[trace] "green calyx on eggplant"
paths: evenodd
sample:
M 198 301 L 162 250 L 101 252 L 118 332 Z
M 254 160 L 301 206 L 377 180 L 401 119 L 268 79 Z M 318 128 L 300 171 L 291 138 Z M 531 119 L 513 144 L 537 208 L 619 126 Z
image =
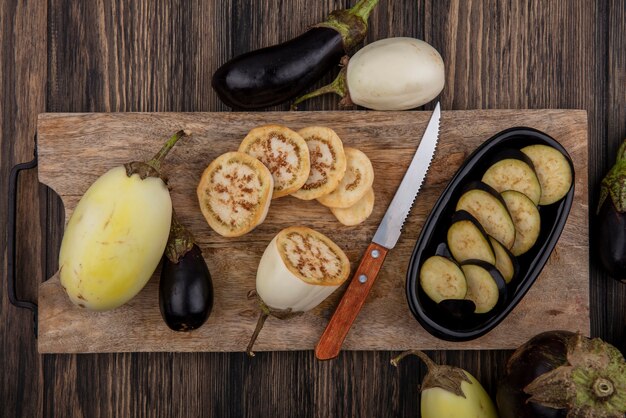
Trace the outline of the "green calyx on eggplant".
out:
M 497 390 L 497 403 L 501 418 L 623 418 L 626 412 L 626 363 L 622 354 L 615 347 L 598 339 L 590 339 L 569 331 L 549 331 L 536 336 L 517 349 L 508 361 L 506 368 L 506 373 Z
M 213 291 L 211 275 L 202 254 L 192 235 L 178 220 L 173 212 L 170 234 L 163 259 L 159 289 L 159 303 L 161 314 L 168 327 L 175 331 L 190 331 L 198 328 L 205 323 L 213 308 Z
M 600 198 L 597 211 L 598 233 L 598 245 L 600 261 L 605 270 L 616 279 L 626 283 L 626 139 L 620 146 L 615 164 L 601 182 Z
M 427 365 L 427 372 L 420 387 L 421 398 L 420 405 L 420 414 L 422 418 L 441 418 L 445 417 L 464 418 L 497 418 L 497 412 L 492 400 L 479 382 L 468 372 L 460 368 L 447 365 L 439 365 L 435 363 L 424 353 L 418 350 L 410 350 L 402 353 L 390 361 L 393 366 L 398 367 L 400 361 L 410 355 L 415 355 Z
M 338 64 L 342 56 L 352 52 L 363 40 L 367 31 L 367 22 L 369 15 L 379 0 L 361 0 L 353 7 L 346 10 L 336 10 L 331 12 L 327 20 L 314 26 L 302 35 L 280 44 L 249 52 L 233 58 L 217 69 L 212 78 L 212 85 L 222 102 L 235 109 L 256 109 L 276 105 L 293 99 Z

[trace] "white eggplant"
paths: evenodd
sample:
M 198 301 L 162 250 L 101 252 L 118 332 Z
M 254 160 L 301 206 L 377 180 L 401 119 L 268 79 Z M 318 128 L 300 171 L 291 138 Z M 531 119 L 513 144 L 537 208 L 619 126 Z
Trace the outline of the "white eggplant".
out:
M 253 355 L 252 347 L 267 317 L 273 316 L 283 320 L 299 315 L 316 307 L 348 279 L 350 271 L 349 260 L 343 251 L 327 237 L 318 232 L 306 227 L 289 227 L 278 233 L 272 240 L 265 250 L 258 267 L 256 279 L 256 291 L 262 311 L 256 328 L 247 349 L 248 355 Z
M 383 39 L 369 44 L 360 50 L 351 58 L 344 57 L 342 62 L 344 66 L 335 80 L 330 84 L 300 97 L 294 101 L 292 108 L 305 100 L 327 93 L 335 93 L 342 97 L 340 104 L 347 105 L 354 104 L 375 110 L 405 110 L 424 105 L 434 99 L 443 89 L 445 82 L 444 62 L 437 50 L 427 43 L 419 39 L 404 37 Z
M 77 205 L 68 223 L 62 240 L 59 258 L 61 284 L 74 304 L 90 310 L 101 311 L 113 309 L 127 302 L 141 290 L 155 271 L 163 254 L 169 234 L 172 212 L 172 203 L 167 186 L 160 173 L 161 161 L 178 140 L 187 133 L 179 130 L 165 145 L 153 159 L 147 162 L 134 162 L 111 169 L 96 180 L 87 190 Z
M 420 389 L 421 395 L 420 410 L 422 418 L 498 418 L 497 411 L 493 402 L 483 387 L 471 374 L 464 370 L 456 367 L 436 364 L 423 352 L 415 350 L 405 352 L 391 360 L 391 364 L 397 367 L 400 361 L 408 355 L 416 355 L 427 365 L 427 373 L 422 382 Z

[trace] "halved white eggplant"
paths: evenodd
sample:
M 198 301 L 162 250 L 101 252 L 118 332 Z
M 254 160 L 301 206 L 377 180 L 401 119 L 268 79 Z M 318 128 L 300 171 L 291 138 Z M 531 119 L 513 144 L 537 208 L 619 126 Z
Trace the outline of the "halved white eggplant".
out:
M 456 206 L 456 211 L 463 210 L 471 214 L 484 228 L 488 235 L 492 236 L 508 248 L 512 247 L 515 240 L 515 227 L 512 219 L 507 209 L 506 204 L 498 192 L 491 187 L 479 181 L 474 181 L 467 185 Z
M 344 150 L 346 156 L 347 164 L 345 173 L 339 184 L 333 191 L 316 199 L 323 205 L 332 208 L 347 208 L 357 203 L 372 186 L 374 178 L 374 173 L 372 164 L 366 154 L 356 148 L 345 147 Z
M 241 152 L 229 152 L 218 157 L 210 163 L 203 173 L 197 188 L 197 194 L 201 210 L 210 227 L 219 234 L 226 237 L 235 237 L 243 235 L 253 229 L 264 221 L 269 208 L 273 190 L 273 178 L 268 168 L 255 158 Z
M 282 230 L 271 241 L 264 252 L 258 267 L 256 279 L 256 291 L 262 311 L 247 350 L 249 355 L 253 355 L 252 347 L 268 316 L 273 316 L 279 319 L 288 319 L 314 308 L 346 281 L 350 273 L 350 263 L 344 252 L 328 237 L 310 228 L 294 226 Z
M 559 150 L 547 145 L 537 144 L 522 148 L 521 151 L 530 158 L 533 163 L 542 191 L 539 205 L 548 205 L 556 202 L 563 198 L 571 188 L 572 182 L 572 172 L 570 164 L 566 157 Z
M 460 263 L 472 259 L 481 260 L 495 265 L 495 255 L 491 244 L 485 231 L 477 220 L 472 215 L 465 211 L 456 211 L 452 218 L 452 222 L 447 232 L 447 244 L 450 251 L 456 261 Z
M 514 221 L 516 230 L 516 236 L 514 244 L 510 251 L 514 256 L 519 256 L 527 252 L 536 242 L 539 236 L 541 225 L 541 220 L 539 212 L 537 208 L 534 204 L 525 194 L 515 191 L 510 190 L 500 193 L 505 201 Z
M 459 266 L 453 261 L 444 257 L 435 255 L 428 258 L 421 267 L 420 272 L 420 285 L 428 297 L 436 303 L 440 302 L 447 299 L 464 299 L 467 292 L 467 285 L 464 274 Z
M 506 283 L 497 269 L 493 265 L 477 260 L 471 260 L 461 264 L 461 268 L 465 276 L 468 288 L 465 298 L 474 302 L 476 306 L 475 313 L 488 313 L 500 303 L 503 303 L 506 297 Z
M 243 152 L 261 161 L 270 171 L 274 180 L 273 199 L 288 195 L 300 189 L 309 176 L 310 168 L 309 150 L 305 141 L 298 133 L 284 126 L 278 125 L 267 125 L 254 128 L 247 135 L 239 146 L 239 152 Z
M 300 189 L 291 194 L 295 197 L 304 200 L 312 200 L 329 193 L 336 188 L 343 177 L 345 173 L 347 163 L 342 141 L 334 130 L 326 127 L 312 126 L 301 129 L 298 132 L 303 138 L 306 141 L 310 156 L 310 170 L 309 175 L 306 181 Z
M 372 213 L 375 201 L 375 196 L 372 186 L 366 192 L 364 196 L 353 205 L 347 208 L 330 208 L 331 211 L 340 223 L 346 226 L 355 226 L 365 221 Z
M 541 186 L 532 161 L 527 155 L 516 149 L 509 149 L 498 154 L 495 158 L 497 161 L 489 167 L 482 177 L 482 182 L 490 186 L 499 192 L 507 190 L 515 190 L 525 194 L 538 206 L 541 196 Z
M 494 238 L 493 237 L 489 237 L 491 243 L 496 257 L 496 262 L 495 266 L 502 275 L 507 284 L 511 282 L 519 269 L 519 264 L 513 254 Z

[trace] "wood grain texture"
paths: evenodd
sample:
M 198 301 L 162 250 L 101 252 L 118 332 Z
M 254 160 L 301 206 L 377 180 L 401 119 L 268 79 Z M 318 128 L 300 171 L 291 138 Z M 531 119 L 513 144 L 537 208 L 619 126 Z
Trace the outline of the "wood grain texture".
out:
M 347 0 L 317 2 L 273 0 L 186 1 L 106 0 L 83 2 L 60 0 L 18 2 L 8 0 L 2 2 L 2 124 L 0 184 L 5 191 L 8 169 L 11 163 L 30 159 L 36 112 L 49 111 L 227 111 L 210 88 L 210 73 L 228 57 L 290 38 L 324 17 L 331 9 L 348 5 Z M 218 417 L 285 416 L 321 417 L 340 416 L 416 416 L 420 406 L 416 388 L 425 370 L 415 361 L 408 361 L 397 371 L 388 365 L 394 353 L 347 351 L 332 362 L 315 362 L 312 352 L 260 353 L 251 361 L 242 354 L 204 353 L 137 353 L 85 355 L 44 355 L 38 368 L 29 314 L 8 306 L 3 295 L 0 332 L 3 384 L 0 388 L 0 404 L 7 416 L 214 416 Z M 372 15 L 367 42 L 389 36 L 416 36 L 433 44 L 443 55 L 447 68 L 442 109 L 507 108 L 580 108 L 589 111 L 589 205 L 591 214 L 597 197 L 596 187 L 614 158 L 614 153 L 626 133 L 624 98 L 625 3 L 620 0 L 557 0 L 546 2 L 479 0 L 452 0 L 382 1 Z M 38 281 L 55 273 L 65 214 L 61 200 L 42 186 L 37 193 L 34 172 L 22 179 L 20 206 L 23 254 L 41 255 L 43 267 L 28 256 L 19 260 L 22 296 L 34 299 Z M 592 251 L 590 260 L 592 334 L 615 344 L 626 343 L 626 288 L 602 273 Z M 431 351 L 434 360 L 463 367 L 477 377 L 493 396 L 510 351 Z M 336 110 L 336 99 L 327 95 L 302 105 L 301 110 Z M 0 211 L 0 230 L 7 223 L 3 207 Z
M 431 112 L 263 112 L 259 113 L 141 113 L 119 114 L 44 114 L 39 117 L 39 180 L 57 192 L 65 204 L 67 218 L 89 185 L 110 168 L 131 161 L 149 159 L 171 133 L 183 128 L 194 133 L 180 142 L 166 160 L 173 203 L 180 220 L 191 229 L 213 275 L 215 299 L 212 315 L 204 326 L 192 334 L 170 332 L 161 319 L 157 302 L 158 276 L 134 299 L 124 307 L 104 313 L 93 313 L 70 304 L 56 277 L 40 286 L 39 352 L 180 351 L 243 351 L 257 321 L 256 301 L 246 296 L 253 289 L 257 265 L 265 247 L 279 230 L 296 224 L 311 227 L 327 235 L 346 252 L 354 268 L 367 247 L 410 162 Z M 397 246 L 391 251 L 369 297 L 344 344 L 346 350 L 452 349 L 513 348 L 540 332 L 552 329 L 566 329 L 589 334 L 588 266 L 575 260 L 588 260 L 587 202 L 587 128 L 585 111 L 542 110 L 538 111 L 455 111 L 442 113 L 438 150 Z M 574 160 L 576 174 L 575 201 L 555 253 L 528 295 L 499 327 L 478 340 L 452 344 L 432 337 L 417 324 L 407 309 L 404 286 L 408 261 L 424 220 L 441 192 L 462 162 L 479 145 L 498 132 L 512 126 L 529 126 L 546 132 L 562 143 Z M 202 171 L 214 158 L 236 148 L 252 127 L 276 122 L 297 129 L 312 125 L 333 127 L 346 146 L 358 148 L 370 157 L 374 168 L 377 200 L 372 216 L 359 227 L 342 227 L 328 209 L 319 204 L 287 197 L 273 201 L 265 222 L 250 233 L 238 238 L 222 238 L 208 227 L 198 207 L 196 189 Z M 269 319 L 255 346 L 255 351 L 313 349 L 342 293 L 338 292 L 313 311 L 288 321 Z
M 7 256 L 6 249 L 8 205 L 7 199 L 10 168 L 15 164 L 31 160 L 34 155 L 34 136 L 36 132 L 36 114 L 45 110 L 47 1 L 27 2 L 8 0 L 0 2 L 0 130 L 0 188 L 3 197 L 0 206 L 0 234 L 2 242 L 0 253 L 0 387 L 0 415 L 9 417 L 36 416 L 40 415 L 44 399 L 40 386 L 43 379 L 40 357 L 37 352 L 31 312 L 10 305 L 7 293 Z M 20 175 L 18 186 L 19 199 L 17 206 L 16 279 L 17 297 L 24 300 L 36 301 L 38 284 L 45 275 L 45 246 L 43 234 L 45 230 L 45 188 L 38 183 L 36 172 L 31 170 Z

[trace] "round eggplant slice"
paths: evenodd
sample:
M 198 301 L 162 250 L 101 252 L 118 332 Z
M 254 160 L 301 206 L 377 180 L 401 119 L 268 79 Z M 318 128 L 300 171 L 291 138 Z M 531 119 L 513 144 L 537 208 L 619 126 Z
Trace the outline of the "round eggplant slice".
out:
M 541 185 L 541 197 L 538 205 L 549 205 L 558 201 L 564 197 L 570 189 L 572 184 L 572 172 L 570 164 L 566 157 L 559 150 L 547 145 L 537 144 L 522 148 L 521 151 L 530 158 L 533 163 L 537 176 Z
M 476 306 L 475 313 L 485 313 L 489 312 L 499 304 L 504 302 L 506 295 L 506 284 L 499 272 L 493 265 L 476 260 L 472 260 L 462 264 L 461 267 L 466 279 L 468 288 L 467 293 L 465 298 L 474 302 Z
M 298 132 L 305 140 L 310 154 L 310 172 L 306 181 L 303 186 L 292 194 L 296 198 L 304 200 L 312 200 L 329 193 L 335 189 L 339 184 L 345 173 L 347 163 L 342 141 L 336 133 L 330 128 L 315 126 L 300 129 Z
M 493 237 L 489 237 L 491 243 L 496 257 L 496 267 L 501 274 L 507 284 L 511 282 L 519 269 L 519 265 L 516 259 L 511 252 L 495 239 Z
M 322 196 L 317 199 L 322 205 L 332 208 L 347 208 L 352 206 L 358 202 L 367 192 L 372 186 L 374 178 L 374 173 L 372 164 L 366 154 L 356 148 L 344 147 L 347 163 L 347 165 L 345 173 L 340 183 L 334 190 L 327 194 Z
M 355 226 L 365 221 L 372 213 L 375 201 L 375 195 L 372 187 L 370 187 L 366 192 L 364 196 L 353 205 L 347 208 L 330 208 L 331 211 L 340 223 L 346 226 Z
M 269 208 L 273 190 L 273 179 L 269 169 L 258 160 L 245 153 L 237 152 L 229 152 L 218 157 L 210 163 L 203 173 L 197 188 L 197 194 L 201 210 L 210 227 L 219 234 L 226 237 L 236 237 L 246 234 L 264 221 Z
M 539 211 L 532 201 L 524 194 L 519 192 L 510 190 L 502 193 L 502 196 L 505 201 L 514 221 L 516 230 L 516 236 L 514 244 L 510 252 L 515 256 L 519 256 L 527 252 L 535 243 L 539 237 L 541 222 Z
M 420 285 L 428 297 L 432 300 L 437 303 L 447 299 L 461 299 L 465 298 L 467 291 L 467 284 L 463 273 L 457 264 L 451 260 L 440 256 L 430 256 L 423 264 L 420 270 Z
M 489 235 L 494 237 L 507 248 L 512 248 L 515 240 L 515 226 L 511 216 L 503 199 L 498 192 L 491 187 L 479 181 L 468 183 L 466 189 L 457 202 L 456 211 L 462 210 L 467 212 L 475 218 Z
M 495 265 L 495 255 L 492 247 L 487 235 L 484 230 L 476 219 L 466 211 L 457 211 L 453 216 L 452 223 L 447 232 L 447 244 L 455 260 L 460 263 L 472 259 L 481 260 Z
M 495 158 L 496 162 L 487 169 L 481 180 L 499 192 L 510 190 L 516 190 L 526 195 L 537 205 L 539 204 L 542 191 L 541 186 L 532 161 L 527 155 L 518 150 L 510 149 L 498 154 Z
M 270 171 L 274 180 L 273 199 L 288 195 L 300 189 L 309 176 L 310 166 L 309 151 L 305 140 L 296 132 L 286 127 L 278 125 L 267 125 L 253 128 L 239 145 L 239 152 L 243 152 L 261 161 Z

